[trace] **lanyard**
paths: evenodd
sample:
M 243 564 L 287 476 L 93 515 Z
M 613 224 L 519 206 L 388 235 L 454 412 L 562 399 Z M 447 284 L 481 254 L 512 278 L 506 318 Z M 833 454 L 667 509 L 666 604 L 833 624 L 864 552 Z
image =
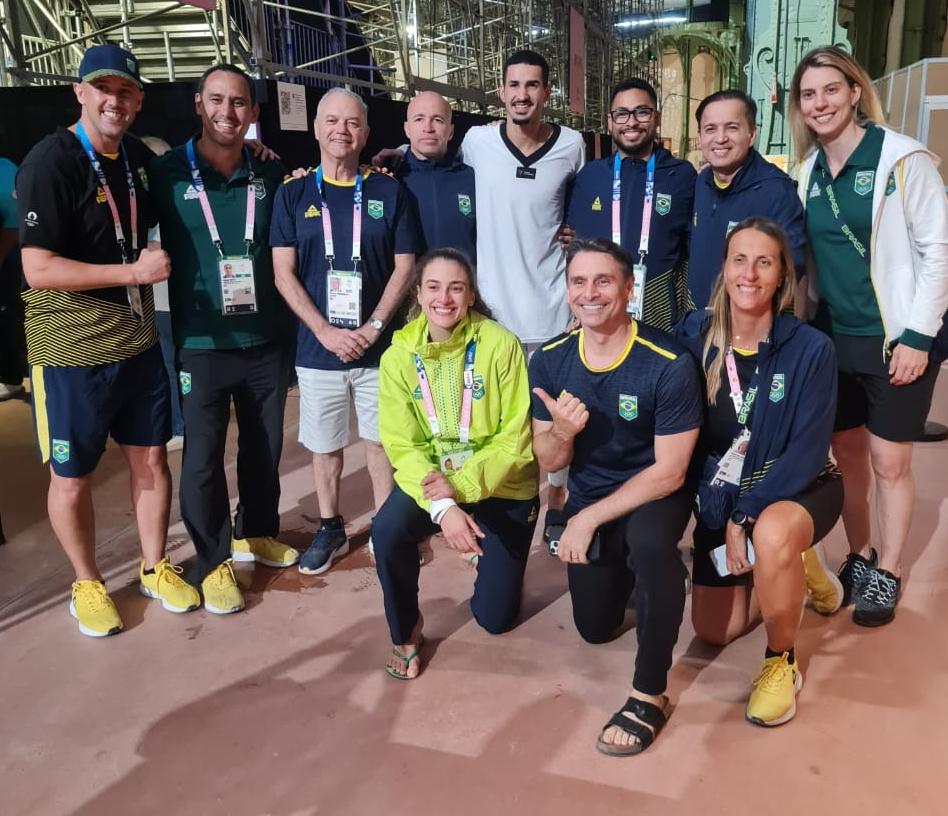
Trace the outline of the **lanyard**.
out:
M 193 138 L 187 142 L 186 149 L 193 186 L 198 196 L 211 239 L 223 259 L 224 256 L 223 245 L 200 172 L 197 165 Z M 248 175 L 246 213 L 244 239 L 246 246 L 246 253 L 249 257 L 254 238 L 255 212 L 255 192 L 254 175 L 249 155 L 245 148 L 245 156 L 247 163 Z
M 118 209 L 97 155 L 81 123 L 76 124 L 76 134 L 79 139 L 96 175 L 99 184 L 103 191 L 112 216 L 116 239 L 125 264 L 132 263 L 137 254 L 138 246 L 137 219 L 137 201 L 133 175 L 124 144 L 120 144 L 120 150 L 124 163 L 129 193 L 129 197 L 131 236 L 131 254 L 128 253 L 126 241 Z
M 465 359 L 463 377 L 463 389 L 459 425 L 459 439 L 462 444 L 467 444 L 469 440 L 474 378 L 473 373 L 476 348 L 476 337 L 467 344 L 465 352 Z M 429 382 L 420 355 L 415 354 L 415 365 L 423 403 L 431 431 L 434 436 L 440 435 L 440 428 Z
M 828 177 L 826 171 L 820 168 L 824 181 L 824 188 L 826 196 L 835 220 L 841 231 L 848 239 L 856 252 L 862 258 L 866 257 L 867 249 L 858 238 L 846 222 L 841 216 L 841 212 L 835 192 L 832 179 Z
M 361 260 L 362 189 L 363 180 L 360 172 L 357 169 L 353 197 L 352 246 L 352 259 L 355 268 Z M 322 223 L 326 258 L 329 264 L 329 268 L 333 269 L 334 251 L 334 244 L 330 213 L 323 190 L 323 173 L 321 165 L 316 170 L 315 183 L 321 202 Z
M 643 262 L 648 250 L 654 189 L 655 167 L 655 155 L 654 147 L 646 166 L 646 176 L 639 247 L 639 264 Z M 613 172 L 612 197 L 612 241 L 621 246 L 621 170 L 622 158 L 618 151 L 614 155 Z
M 755 368 L 754 374 L 745 397 L 742 391 L 737 371 L 733 349 L 729 346 L 725 358 L 725 364 L 729 381 L 730 395 L 738 422 L 741 426 L 745 426 L 751 410 L 755 401 L 758 389 L 758 379 L 759 369 Z

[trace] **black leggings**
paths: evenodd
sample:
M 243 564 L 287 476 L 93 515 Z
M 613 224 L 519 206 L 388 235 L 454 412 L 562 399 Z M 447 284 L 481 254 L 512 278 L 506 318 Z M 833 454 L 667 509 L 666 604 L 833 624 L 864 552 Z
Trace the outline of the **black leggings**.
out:
M 622 623 L 631 588 L 636 587 L 635 606 L 638 647 L 632 686 L 642 693 L 656 695 L 663 693 L 667 686 L 667 676 L 684 611 L 686 570 L 677 547 L 688 521 L 692 505 L 692 493 L 684 488 L 673 494 L 641 506 L 625 516 L 600 528 L 600 556 L 593 564 L 568 564 L 568 579 L 575 625 L 583 639 L 591 643 L 604 643 L 615 638 Z M 566 516 L 574 515 L 580 508 L 566 506 Z

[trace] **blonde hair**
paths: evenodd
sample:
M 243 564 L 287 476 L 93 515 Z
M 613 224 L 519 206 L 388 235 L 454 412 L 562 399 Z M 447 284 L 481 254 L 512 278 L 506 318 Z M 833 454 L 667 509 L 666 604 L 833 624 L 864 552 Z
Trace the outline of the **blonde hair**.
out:
M 802 76 L 810 68 L 830 67 L 842 73 L 850 87 L 857 86 L 862 90 L 854 114 L 857 123 L 862 126 L 869 122 L 877 124 L 884 124 L 885 118 L 881 103 L 870 76 L 852 56 L 836 46 L 822 46 L 809 51 L 801 60 L 795 71 L 791 82 L 788 117 L 797 161 L 802 161 L 810 152 L 816 141 L 813 133 L 805 123 L 799 106 Z
M 701 359 L 706 378 L 708 403 L 714 405 L 721 382 L 725 353 L 730 344 L 731 330 L 731 305 L 722 270 L 714 285 L 708 307 L 710 316 Z M 778 224 L 770 219 L 759 217 L 749 217 L 738 223 L 725 239 L 723 259 L 726 263 L 731 241 L 740 232 L 751 229 L 762 233 L 778 243 L 782 277 L 772 299 L 772 313 L 774 317 L 786 311 L 792 312 L 795 300 L 796 282 L 792 251 L 787 236 Z M 709 356 L 714 347 L 718 352 L 712 361 Z

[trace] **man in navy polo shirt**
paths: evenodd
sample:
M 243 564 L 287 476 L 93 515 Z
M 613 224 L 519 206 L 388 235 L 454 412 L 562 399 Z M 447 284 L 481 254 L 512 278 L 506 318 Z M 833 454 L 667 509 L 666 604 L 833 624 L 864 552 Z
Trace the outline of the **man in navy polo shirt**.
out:
M 529 376 L 533 392 L 533 448 L 540 466 L 552 472 L 569 466 L 569 498 L 564 515 L 569 519 L 559 541 L 558 557 L 568 565 L 568 580 L 575 625 L 584 639 L 595 644 L 610 641 L 619 634 L 635 571 L 638 650 L 629 700 L 601 731 L 598 750 L 611 755 L 635 754 L 648 747 L 665 721 L 669 702 L 664 693 L 684 608 L 686 571 L 677 548 L 691 511 L 691 493 L 683 485 L 703 414 L 699 375 L 692 359 L 670 336 L 630 318 L 626 310 L 633 285 L 632 260 L 610 241 L 574 239 L 567 254 L 567 303 L 581 326 L 543 345 L 530 361 Z
M 795 184 L 788 175 L 762 157 L 752 146 L 756 137 L 757 103 L 741 90 L 726 89 L 707 96 L 697 107 L 698 138 L 703 157 L 708 164 L 698 176 L 695 185 L 693 222 L 691 230 L 688 273 L 688 289 L 694 305 L 701 308 L 707 305 L 715 282 L 722 266 L 724 241 L 731 229 L 742 220 L 753 215 L 770 218 L 780 225 L 790 240 L 798 279 L 805 270 L 805 221 Z
M 348 553 L 349 545 L 339 507 L 339 485 L 343 463 L 343 450 L 349 443 L 349 412 L 354 403 L 360 437 L 365 441 L 366 457 L 376 508 L 382 504 L 393 488 L 392 471 L 378 437 L 378 364 L 394 330 L 391 323 L 409 285 L 419 241 L 415 216 L 402 184 L 384 174 L 359 173 L 359 155 L 368 138 L 367 110 L 362 98 L 340 87 L 327 91 L 318 103 L 315 125 L 321 163 L 316 171 L 289 181 L 277 192 L 270 231 L 277 288 L 299 320 L 296 366 L 300 391 L 299 441 L 312 452 L 321 524 L 309 548 L 300 559 L 299 570 L 309 575 L 327 571 L 335 559 Z
M 655 142 L 660 120 L 656 92 L 648 81 L 634 78 L 620 83 L 613 89 L 609 115 L 609 131 L 616 148 L 614 156 L 587 163 L 577 176 L 571 192 L 566 221 L 578 238 L 606 238 L 618 243 L 637 263 L 636 278 L 629 307 L 631 315 L 647 324 L 667 331 L 677 321 L 686 286 L 688 251 L 688 230 L 692 212 L 695 172 L 690 162 L 677 159 Z
M 448 152 L 448 144 L 453 136 L 452 111 L 445 99 L 435 92 L 425 91 L 416 95 L 408 105 L 404 129 L 411 145 L 398 169 L 398 177 L 408 189 L 415 205 L 424 241 L 423 250 L 445 247 L 459 249 L 476 263 L 476 249 L 475 178 L 473 169 Z

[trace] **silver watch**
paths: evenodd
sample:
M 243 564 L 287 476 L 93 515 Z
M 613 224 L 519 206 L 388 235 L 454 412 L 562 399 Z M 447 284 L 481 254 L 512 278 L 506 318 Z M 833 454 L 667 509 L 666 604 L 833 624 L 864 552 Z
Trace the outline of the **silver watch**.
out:
M 369 323 L 370 327 L 381 333 L 385 325 L 383 321 L 377 318 L 370 318 Z

